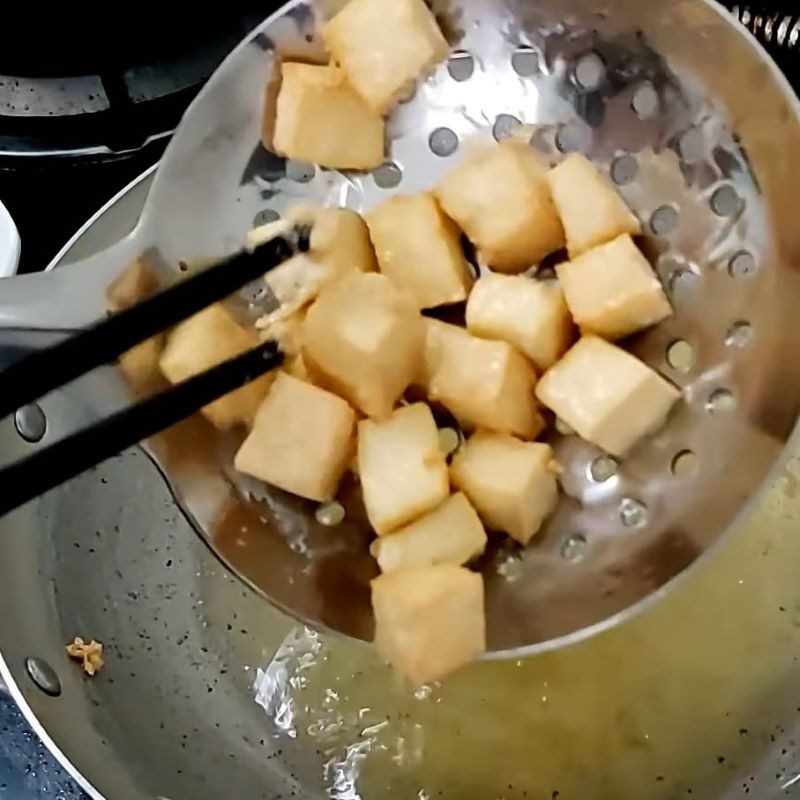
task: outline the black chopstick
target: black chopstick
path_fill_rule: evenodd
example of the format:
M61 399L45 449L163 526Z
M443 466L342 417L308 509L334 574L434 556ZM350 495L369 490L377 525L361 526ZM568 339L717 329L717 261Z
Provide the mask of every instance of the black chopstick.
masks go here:
M146 400L102 420L91 426L0 470L0 517L60 484L149 437L154 435L195 413L208 404L279 366L284 359L275 342L267 342Z
M32 353L0 372L0 419L51 391L72 381L95 368L112 362L136 345L190 317L208 306L233 294L293 256L309 249L310 226L298 225L284 236L274 238L249 251L242 251L125 310L118 313L50 347Z

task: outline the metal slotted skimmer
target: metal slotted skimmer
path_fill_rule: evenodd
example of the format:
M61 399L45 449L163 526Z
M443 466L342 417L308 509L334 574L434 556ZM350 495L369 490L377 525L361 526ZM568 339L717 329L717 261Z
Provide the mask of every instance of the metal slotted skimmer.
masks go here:
M428 190L475 142L521 136L556 161L579 149L605 168L642 221L646 234L642 241L676 308L674 317L631 343L632 350L684 390L684 401L661 432L620 463L563 430L555 442L566 498L535 543L525 550L497 545L485 562L490 650L496 654L542 649L616 620L688 567L723 533L774 463L794 425L800 399L800 369L794 356L800 335L791 301L798 286L793 257L800 252L800 230L792 210L800 132L793 97L751 40L705 2L678 2L657 13L638 2L531 3L520 0L466 0L433 4L454 52L391 116L389 160L372 174L343 174L276 158L259 145L263 98L276 54L306 59L323 58L318 27L333 5L292 2L231 56L188 113L160 168L139 226L121 245L94 262L123 264L122 256L155 244L169 264L221 254L239 246L247 229L301 202L341 205L364 211L393 194ZM322 509L250 481L235 479L239 499L231 504L230 478L218 470L236 446L196 424L180 427L152 450L182 505L210 536L226 561L282 607L313 623L368 640L371 636L368 582L376 570L366 551L366 525L356 486L344 487L345 520L338 509ZM42 310L12 283L3 301L12 319ZM98 298L103 285L96 268L70 271L77 285L90 274ZM95 318L100 310L81 297L79 314Z
M325 796L353 800L369 785L372 797L684 797L686 774L707 788L738 776L755 706L794 708L797 688L755 690L752 685L790 673L790 661L773 655L777 647L797 646L797 596L790 537L763 533L761 525L790 518L782 495L776 517L750 516L749 503L789 439L800 404L800 329L796 317L800 233L795 206L800 137L797 104L784 81L751 39L709 2L682 0L655 6L636 0L529 2L522 0L445 0L434 3L454 52L391 116L389 161L372 175L341 174L283 161L260 148L261 103L276 55L320 57L319 24L339 3L291 2L231 56L192 107L166 154L135 230L110 250L39 279L5 281L0 291L0 329L52 329L98 318L109 281L136 253L156 245L169 264L222 254L239 246L247 230L301 202L338 204L364 211L392 194L427 190L477 141L521 135L556 160L579 149L607 170L647 230L642 242L673 301L676 316L631 343L631 349L683 389L684 401L661 432L619 463L560 429L556 442L566 496L544 533L525 551L497 546L485 563L491 654L520 657L576 641L628 618L710 548L742 512L754 532L681 583L703 588L696 601L678 587L658 608L609 635L535 659L476 665L415 697L399 693L368 649L296 628L228 573L192 533L174 500L196 521L225 562L280 607L311 623L359 638L371 637L368 583L375 569L365 550L365 525L355 486L344 487L345 520L276 491L218 474L237 443L217 436L200 420L189 421L150 448L150 461L134 450L0 521L0 596L8 613L0 632L3 676L48 742L93 796L123 798L239 795L243 797ZM97 376L44 400L44 443L93 417L108 382ZM108 669L89 684L64 665L63 641L77 634L106 641ZM28 657L48 660L60 679L58 700L40 694L25 667ZM777 761L736 784L748 788L792 781L791 764ZM10 422L0 424L0 449L11 461L38 445L16 436ZM786 734L762 711L759 743ZM720 750L712 756L690 743L698 730ZM764 620L778 607L786 626Z
M630 608L686 568L719 537L775 459L795 421L800 373L786 362L798 332L781 310L795 280L790 261L797 227L785 219L798 124L788 94L748 40L716 12L699 3L678 3L669 14L652 18L636 2L611 4L605 13L594 3L557 4L474 0L435 7L454 47L452 56L391 115L389 161L371 175L342 174L279 161L256 149L241 186L233 184L258 134L254 127L214 146L215 168L224 162L228 191L217 191L212 216L202 189L210 175L201 170L171 187L193 233L197 220L223 215L230 227L196 243L194 256L240 240L244 228L304 200L366 210L393 194L426 191L478 141L523 136L555 161L578 149L605 167L643 223L646 248L674 303L675 317L633 343L633 350L684 390L685 401L663 431L619 464L575 437L560 437L557 448L567 498L544 532L528 550L497 548L486 562L490 649L496 652L541 647L601 623ZM365 553L363 516L355 493L345 492L346 520L330 531L308 505L252 484L245 487L260 502L261 515L234 514L217 539L225 557L271 596L308 619L360 637L371 636L367 584L374 568ZM319 10L297 3L263 32L279 51L317 57ZM226 66L228 77L249 72L263 57L252 45ZM214 129L240 117L227 96L214 117ZM207 138L185 156L192 165L212 157ZM193 113L200 117L216 105L214 87ZM277 557L291 568L275 570L274 539L285 551ZM252 94L238 99L252 115ZM266 537L259 517L267 519L272 533Z

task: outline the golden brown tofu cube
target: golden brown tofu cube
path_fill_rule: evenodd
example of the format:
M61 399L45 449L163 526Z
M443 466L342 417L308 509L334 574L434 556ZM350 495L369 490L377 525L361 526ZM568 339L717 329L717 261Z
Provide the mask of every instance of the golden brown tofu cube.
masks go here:
M385 202L368 214L367 220L381 270L394 284L410 293L421 310L464 301L473 282L470 268L464 256L460 241L460 232L453 222L444 215L434 197L428 193L412 196L397 196Z
M449 48L431 12L422 0L352 0L323 28L323 37L334 61L340 65L352 86L375 112L384 113L431 67L447 57Z
M570 257L574 258L596 246L610 241L623 234L638 235L641 231L641 225L612 184L586 157L580 154L571 154L563 162L548 173L547 178L553 198L565 230Z
M583 332L597 335L610 340L619 339L656 324L672 315L672 309L660 282L648 262L629 235L625 234L607 244L596 247L573 260L557 267L557 274L572 316Z
M439 445L438 431L431 411L425 404L419 403L397 409L387 420L380 422L365 420L360 422L358 428L358 473L360 477L364 502L369 520L376 532L381 536L396 530L439 505L449 495L449 480L446 462Z
M300 355L302 347L302 332L306 314L306 310L300 310L289 316L278 318L266 325L259 325L259 336L262 341L273 341L279 344L281 351L290 358Z
M302 355L302 330L306 314L304 309L284 318L278 318L264 325L265 319L260 320L261 325L259 332L261 341L272 341L277 342L285 356L281 369L294 377L311 383Z
M523 545L527 545L556 507L558 500L558 489L553 452L549 445L538 443L524 443L512 437L480 432L471 437L456 455L451 466L451 480L471 501L488 528L506 533Z
M655 432L663 426L672 407L680 398L680 392L650 367L620 348L594 336L584 336L540 381L536 391L540 400L581 437L615 456L623 456L645 437Z
M310 219L313 226L310 243L310 255L326 262L333 274L339 276L352 272L372 272L377 270L377 262L368 227L361 215L352 210L344 208L300 208L295 213L298 219Z
M443 504L409 525L387 536L379 537L369 548L384 573L396 569L441 564L463 565L482 554L486 548L487 537L479 517L467 498L459 492L446 500Z
M158 365L165 378L174 384L181 382L237 356L259 345L259 338L254 330L239 325L222 305L212 305L175 327L168 336L167 343ZM218 428L227 429L237 425L251 425L260 404L264 398L274 378L273 374L269 373L205 407L202 413Z
M436 193L444 212L459 225L477 248L483 261L498 272L520 273L539 262L543 257L564 247L564 231L552 200L545 176L545 170L539 156L529 146L510 139L495 147L479 149L443 178Z
M119 360L119 367L132 389L138 393L156 385L161 378L159 363L166 339L165 334L160 334L149 339L131 349L122 355Z
M307 370L301 353L290 357L285 361L283 369L288 374L297 379L311 383L313 383Z
M422 685L442 678L481 655L486 649L483 582L481 576L461 567L447 564L396 570L380 576L372 582L372 603L375 616L375 644L380 655L414 685Z
M534 439L545 426L535 399L536 372L528 360L507 343L476 338L463 329L434 320L426 320L427 334L422 382L430 399L446 406L464 426L471 428L478 427L515 435L525 439Z
M267 274L265 280L280 307L259 320L257 327L266 328L296 313L314 300L324 288L350 273L375 271L377 264L367 225L360 215L347 209L308 207L301 207L291 210L285 219L250 230L247 238L249 247L255 247L283 232L294 223L307 222L313 225L309 252L295 256Z
M286 234L293 225L305 223L312 226L308 256L316 261L324 262L332 274L338 276L351 272L369 272L377 270L377 262L366 222L358 213L349 209L301 205L293 208L281 219L250 230L247 235L247 246L254 248L277 236ZM269 278L278 270L274 270L265 276Z
M118 311L129 308L142 300L151 296L159 289L159 282L155 273L149 266L145 257L141 256L128 266L108 287L107 296L110 308L114 311Z
M158 278L144 257L140 257L125 269L109 287L107 294L110 310L120 311L131 307L156 293L159 288ZM138 393L154 387L160 379L159 361L166 339L165 334L158 334L126 352L119 358L119 367L132 389Z
M340 395L368 416L385 419L417 375L423 358L425 331L423 319L409 299L384 276L372 273L350 275L324 290L309 310L302 330L303 356L308 371L315 383Z
M477 337L506 341L528 357L540 371L544 371L554 364L568 349L574 334L572 320L560 287L520 276L492 275L483 276L475 285L468 300L466 315L468 331Z
M317 501L324 501L333 498L353 453L356 415L346 402L336 396L281 372L258 411L252 431L236 454L234 467L241 472L304 498Z
M384 158L384 122L381 116L370 109L362 99L348 84L342 72L335 67L285 62L282 67L282 81L277 100L274 129L272 140L275 151L280 155L297 160L314 163L333 169L371 170L381 165Z

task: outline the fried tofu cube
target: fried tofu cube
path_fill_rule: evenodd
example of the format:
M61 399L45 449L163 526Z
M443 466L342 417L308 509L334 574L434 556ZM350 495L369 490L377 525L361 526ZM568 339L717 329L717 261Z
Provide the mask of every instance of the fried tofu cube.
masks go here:
M285 62L282 67L282 81L277 99L272 146L279 155L333 169L371 170L381 165L384 159L384 121L379 113L373 112L347 82L343 73L337 67Z
M465 495L459 493L450 497L441 505L416 521L394 533L378 538L371 546L370 550L384 573L397 569L438 564L451 564L460 566L472 560L484 552L487 541L485 530L476 512Z
M467 303L466 318L468 331L477 337L506 341L528 357L540 371L544 371L554 364L567 350L573 338L574 330L571 317L560 287L524 277L491 274L483 277L475 284Z
M306 315L304 310L300 310L293 315L275 320L260 330L260 337L262 341L273 341L277 343L285 356L281 369L294 377L311 383L302 355L302 329Z
M483 654L486 648L486 633L483 580L481 576L462 567L446 564L396 570L380 576L372 582L372 602L375 618L375 644L379 655L414 685L418 686L438 680Z
M478 427L519 436L525 439L534 439L545 426L535 399L536 372L528 360L506 342L478 339L459 327L428 319L424 366L422 382L429 398L446 406L466 428Z
M319 294L325 287L335 281L337 277L325 261L306 254L299 254L286 261L265 276L265 281L275 299L280 305L257 321L256 327L263 330L294 316L297 312L305 309Z
M286 361L283 368L286 373L297 379L311 383L313 383L309 375L302 356L302 352L296 355L289 357Z
M309 310L302 330L303 356L306 367L315 383L343 397L368 416L385 419L418 374L423 359L425 332L424 321L409 299L384 276L372 273L348 275L325 290Z
M525 546L538 533L547 517L554 511L558 501L558 488L553 452L551 446L540 443L526 443L509 436L478 432L469 439L456 455L451 466L451 480L471 501L488 528L506 533Z
M351 0L323 29L323 38L335 62L340 65L350 83L373 111L383 115L431 67L447 58L450 47L441 32L432 13L422 0Z
M308 224L312 226L308 253L311 258L328 263L332 273L339 275L352 271L371 272L378 268L367 225L361 215L351 209L300 205L289 210L283 218L252 229L247 233L247 243L250 248L254 248L277 236L286 234L296 224Z
M576 153L568 156L563 162L548 173L547 178L552 196L565 230L568 250L571 258L575 258L590 249L615 239L623 234L638 235L641 231L641 225L612 184L585 156Z
M108 288L107 295L110 309L116 312L129 308L156 293L160 285L156 274L150 267L144 257L140 257L127 267ZM166 339L165 334L159 334L130 349L119 358L120 369L132 389L137 393L153 388L160 379L159 361Z
M444 215L435 198L430 193L413 196L397 196L385 202L368 214L367 221L381 270L394 284L410 293L421 310L464 301L474 280L461 246L460 232L454 223Z
M159 288L159 282L155 273L148 264L145 257L141 256L133 261L108 287L107 296L111 310L118 311L129 308L141 301L153 295Z
M497 146L477 150L461 164L445 176L435 193L445 213L458 224L477 248L483 261L496 271L513 274L523 272L549 254L564 247L564 230L551 198L541 158L528 146L518 141L508 140Z
M568 305L574 319L584 333L594 334L610 340L619 339L661 322L673 313L661 284L648 262L629 235L625 234L607 244L596 247L573 260L557 267L556 271Z
M370 523L379 536L391 533L431 510L444 501L449 494L449 479L445 457L439 445L438 431L431 410L423 402L397 409L387 420L380 422L365 420L360 422L358 428L358 472L360 476L364 503Z
M623 456L645 437L654 433L663 426L671 409L681 396L679 390L634 356L598 337L584 336L540 381L537 388L538 398L581 437L615 456Z
M300 310L289 316L273 321L268 326L260 328L259 334L261 341L274 341L279 345L281 350L286 356L291 358L300 355L302 347L302 332L306 314L306 310Z
M353 453L356 414L345 401L337 396L281 372L258 411L252 431L235 456L234 467L239 471L301 497L316 501L325 501L333 498Z
M174 385L238 356L260 344L256 331L239 325L222 305L217 304L207 308L177 326L169 333L166 345L159 362L159 368L166 379ZM251 425L259 407L274 379L273 373L268 373L205 407L202 412L216 427L225 430L237 425Z
M281 307L259 320L258 327L265 328L294 314L314 300L324 288L349 273L376 271L377 263L366 223L360 215L348 209L335 208L300 207L290 211L284 219L251 230L247 236L247 245L253 248L284 232L294 224L306 222L312 225L310 248L308 253L295 256L268 273L264 279Z
M154 387L161 378L159 363L166 339L165 334L159 334L130 349L119 358L119 367L132 389L136 392L143 391L150 387Z
M313 225L310 242L310 255L326 262L333 274L340 276L349 272L372 272L377 270L377 263L367 224L360 214L352 210L344 208L300 208L291 216L300 220L308 219Z

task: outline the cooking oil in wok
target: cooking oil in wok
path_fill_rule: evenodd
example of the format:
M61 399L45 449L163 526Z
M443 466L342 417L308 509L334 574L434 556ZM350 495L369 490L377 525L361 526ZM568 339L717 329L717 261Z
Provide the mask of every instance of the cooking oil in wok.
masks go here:
M476 664L440 684L411 691L378 663L369 647L295 628L269 663L258 672L258 698L282 737L314 759L321 789L337 800L380 798L522 798L612 800L718 796L723 787L736 785L743 792L758 756L790 723L798 700L789 696L800 650L800 589L795 578L800 546L788 505L800 486L795 477L791 467L747 526L673 589L667 597L628 624L571 648L527 659Z

